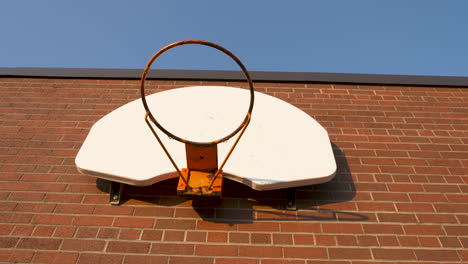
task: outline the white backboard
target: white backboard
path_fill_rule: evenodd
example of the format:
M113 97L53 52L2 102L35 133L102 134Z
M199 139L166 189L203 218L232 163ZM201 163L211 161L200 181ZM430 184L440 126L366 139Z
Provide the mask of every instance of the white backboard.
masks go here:
M225 177L245 184L256 190L268 190L323 183L332 179L336 172L336 164L327 132L317 121L298 108L279 99L256 91L251 123L222 171ZM178 177L172 165L144 121L145 112L140 98L109 113L93 125L76 158L76 166L83 173L110 180L140 186L150 185L171 178ZM249 90L222 86L196 86L170 90L147 96L148 104L154 116L167 130L180 137L195 141L210 141L225 136L237 128L245 117L249 102ZM184 144L169 138L154 126L159 135L180 168L186 167ZM218 145L218 160L222 161L235 140L235 136L229 140Z

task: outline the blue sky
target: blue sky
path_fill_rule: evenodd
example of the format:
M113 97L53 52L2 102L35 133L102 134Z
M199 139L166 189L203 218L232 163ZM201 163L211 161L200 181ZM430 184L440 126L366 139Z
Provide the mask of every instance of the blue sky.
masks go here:
M172 42L185 39L203 39L217 43L230 50L239 57L250 71L325 72L460 76L468 76L468 0L391 0L386 1L370 0L277 1L271 0L204 1L151 1L87 0L33 1L16 0L0 2L0 67L54 67L77 68L131 68L142 69L148 60L157 50ZM170 51L157 60L153 68L176 69L237 70L237 66L223 54L206 47L194 46L183 46Z

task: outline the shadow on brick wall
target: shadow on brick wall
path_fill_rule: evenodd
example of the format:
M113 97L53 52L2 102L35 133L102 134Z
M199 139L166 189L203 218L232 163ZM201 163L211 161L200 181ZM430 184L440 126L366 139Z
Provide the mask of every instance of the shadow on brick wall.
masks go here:
M237 182L225 179L222 199L209 197L192 199L183 197L178 197L176 191L177 179L171 179L146 187L126 186L122 203L135 204L152 204L156 206L173 207L190 207L203 219L207 221L234 223L277 220L286 221L363 221L368 220L366 216L354 212L352 203L346 203L352 200L356 193L351 173L344 153L337 145L332 144L338 168L336 176L332 181L322 184L310 186L297 187L297 211L286 210L286 204L287 190L257 191ZM104 191L108 190L109 182L101 179L96 181L99 188Z

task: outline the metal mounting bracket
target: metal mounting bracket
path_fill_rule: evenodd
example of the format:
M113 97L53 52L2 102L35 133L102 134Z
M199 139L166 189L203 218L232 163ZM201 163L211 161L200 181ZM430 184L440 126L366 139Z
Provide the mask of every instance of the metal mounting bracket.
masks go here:
M286 206L286 210L297 210L296 201L296 188L288 188L287 191Z
M109 193L110 195L110 204L113 205L120 205L120 202L122 194L125 184L118 182L111 182L110 187Z

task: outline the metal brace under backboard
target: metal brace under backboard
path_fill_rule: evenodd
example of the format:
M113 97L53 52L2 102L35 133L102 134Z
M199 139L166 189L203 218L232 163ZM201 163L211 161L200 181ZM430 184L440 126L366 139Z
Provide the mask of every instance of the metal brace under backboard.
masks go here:
M297 210L296 201L296 188L288 188L287 191L286 206L286 210Z
M117 182L111 182L110 187L110 192L109 190L110 196L110 204L113 205L120 205L120 202L124 186L125 186L125 184Z

